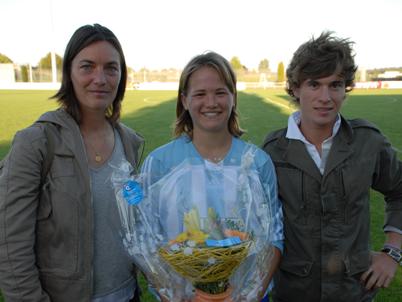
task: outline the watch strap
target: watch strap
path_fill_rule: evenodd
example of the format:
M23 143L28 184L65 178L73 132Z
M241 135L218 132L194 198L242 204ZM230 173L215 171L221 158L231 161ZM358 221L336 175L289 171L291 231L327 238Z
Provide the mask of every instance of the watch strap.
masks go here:
M398 263L398 264L401 263L402 259L402 255L401 250L397 248L390 245L384 245L384 246L381 251L381 252L385 253Z

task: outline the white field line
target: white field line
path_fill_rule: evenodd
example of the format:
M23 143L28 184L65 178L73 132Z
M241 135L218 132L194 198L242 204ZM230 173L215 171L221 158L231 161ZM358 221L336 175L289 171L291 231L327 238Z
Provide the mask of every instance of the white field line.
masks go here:
M284 104L273 100L267 97L264 99L270 103L277 107L284 109L286 113L290 115L292 113L295 111L295 108L291 106L287 105Z

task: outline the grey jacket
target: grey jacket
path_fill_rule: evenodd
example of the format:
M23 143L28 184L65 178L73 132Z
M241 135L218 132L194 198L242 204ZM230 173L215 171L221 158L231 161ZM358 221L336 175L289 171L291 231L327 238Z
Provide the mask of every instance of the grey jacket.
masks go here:
M398 159L395 151L385 137L371 124L363 120L346 121L342 118L340 130L334 139L323 176L319 171L302 142L285 138L286 129L279 130L269 135L265 140L264 148L270 155L275 165L279 184L279 194L282 201L284 216L285 249L280 267L275 276L274 301L307 301L312 302L327 301L357 302L366 293L359 281L360 276L370 265L370 230L369 193L371 188L385 194L386 208L386 225L402 229L402 164Z
M0 288L7 301L46 301L67 302L90 301L92 289L93 230L90 180L83 142L76 122L63 110L59 110L45 113L38 121L52 123L57 130L58 135L52 135L54 150L53 161L45 182L41 186L41 171L47 155L47 141L43 123L37 123L19 132L15 136L9 155L0 172ZM138 153L143 142L140 136L122 124L116 126L122 140L126 157L134 167L138 165Z

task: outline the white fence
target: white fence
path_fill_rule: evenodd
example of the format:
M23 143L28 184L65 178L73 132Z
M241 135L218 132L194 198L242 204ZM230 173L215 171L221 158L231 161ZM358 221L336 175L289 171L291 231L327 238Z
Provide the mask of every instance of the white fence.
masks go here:
M60 87L61 83L37 82L32 82L34 83L28 82L14 82L12 83L0 82L0 89L15 90L58 90Z
M383 89L381 88L390 89L402 89L402 81L372 81L368 82L358 82L356 83L355 88L370 89Z
M0 81L0 89L6 90L58 90L60 87L60 83L38 82L33 83L27 82L14 82ZM369 82L357 82L355 88L368 89L402 89L402 81L373 81ZM178 90L179 82L145 82L143 83L138 83L135 88L128 87L129 90L133 89L138 90ZM269 82L269 85L262 85L258 82L237 82L237 88L239 91L252 88L284 88L284 83L274 83Z

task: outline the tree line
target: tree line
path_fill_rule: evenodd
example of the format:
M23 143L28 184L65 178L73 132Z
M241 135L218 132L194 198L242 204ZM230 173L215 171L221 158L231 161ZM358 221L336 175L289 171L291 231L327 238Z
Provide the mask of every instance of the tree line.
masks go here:
M254 82L259 82L261 79L261 74L264 74L264 80L269 81L284 82L286 79L284 62L279 62L275 71L271 70L268 58L262 59L259 63L257 70L248 69L237 56L233 56L230 60L230 63L237 75L239 81ZM159 70L152 70L145 68L136 71L128 66L129 81L134 82L157 81L177 81L181 71L172 68ZM49 78L51 73L51 54L50 52L38 61L38 66L20 65L19 75L17 77L19 81L25 82L29 82L29 68L32 68L40 73L47 73ZM384 68L367 70L367 81L374 80L378 77L378 74L390 69L402 72L402 67L397 67L393 68ZM60 76L61 73L62 65L62 57L56 54L56 66ZM13 63L13 61L7 56L1 53L0 54L0 63Z
M254 81L259 81L258 77L255 73L262 73L267 74L267 80L282 82L285 81L285 73L284 66L282 62L279 63L277 68L276 73L272 72L271 71L268 59L265 58L260 61L257 71L249 69L241 63L240 59L236 56L231 58L230 62L232 66L239 78L239 80L250 78L254 79ZM152 79L157 78L160 80L169 80L169 70L165 69L157 71L144 68L138 71L134 71L134 69L128 67L128 74L132 76L134 81L142 82L151 77ZM38 61L37 66L20 65L21 81L25 82L28 81L28 76L29 68L33 68L35 70L39 70L43 72L50 71L52 67L51 58L51 54L50 52ZM13 61L7 56L0 53L0 63L13 63ZM56 54L56 66L58 71L61 71L62 65L62 57ZM155 75L159 73L159 77ZM177 75L179 73L173 72Z

